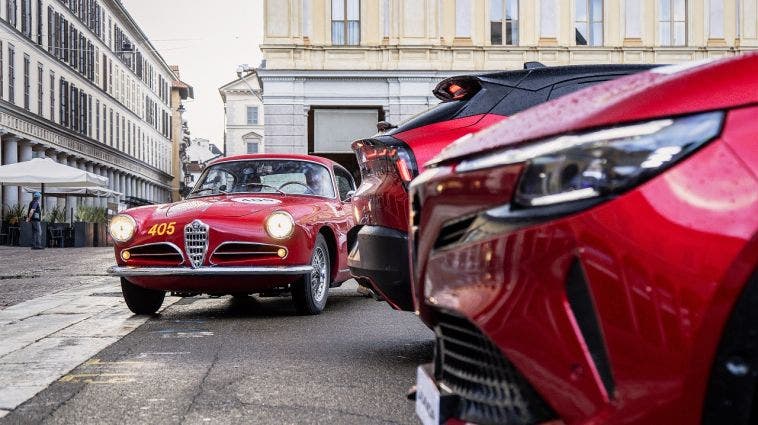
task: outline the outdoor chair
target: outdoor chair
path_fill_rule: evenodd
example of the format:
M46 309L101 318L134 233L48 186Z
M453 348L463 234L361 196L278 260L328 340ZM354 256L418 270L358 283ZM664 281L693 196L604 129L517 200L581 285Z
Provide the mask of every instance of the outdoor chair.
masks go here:
M15 246L19 244L20 232L20 227L16 226L9 226L8 229L8 244L11 246Z
M63 249L65 239L64 228L58 227L48 227L48 244L51 248L56 246Z

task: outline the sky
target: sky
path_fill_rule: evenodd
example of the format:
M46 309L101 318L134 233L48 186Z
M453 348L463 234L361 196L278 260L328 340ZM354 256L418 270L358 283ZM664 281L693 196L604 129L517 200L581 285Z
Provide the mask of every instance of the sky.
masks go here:
M223 102L217 89L236 78L237 65L248 64L257 68L263 56L258 47L263 37L262 0L121 0L126 8L169 65L179 65L182 80L194 88L195 99L184 102L187 112L183 115L188 121L191 137L205 138L218 145L223 144L224 118Z

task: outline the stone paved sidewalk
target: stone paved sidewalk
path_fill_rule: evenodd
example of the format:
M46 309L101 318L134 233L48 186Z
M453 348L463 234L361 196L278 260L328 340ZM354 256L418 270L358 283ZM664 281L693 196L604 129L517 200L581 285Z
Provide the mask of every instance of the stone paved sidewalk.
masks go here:
M0 252L0 293L4 300L12 299L13 288L5 286L9 280L18 280L35 287L35 292L46 291L46 295L18 303L0 311L0 413L0 418L106 347L117 341L145 322L148 317L132 315L122 300L118 279L103 275L108 264L105 254L112 255L111 250L71 250L69 257L67 250L55 250L37 251L32 254L15 249L3 248ZM4 278L10 275L16 266L20 270L36 270L20 279ZM164 308L176 302L179 298L167 297ZM36 267L27 266L41 260L43 256L49 258ZM61 285L69 288L61 290ZM38 252L44 254L35 257Z

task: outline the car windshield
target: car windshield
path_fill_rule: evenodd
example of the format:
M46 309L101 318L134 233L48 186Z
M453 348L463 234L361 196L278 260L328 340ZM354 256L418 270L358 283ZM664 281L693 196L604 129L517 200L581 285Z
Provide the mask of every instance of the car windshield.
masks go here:
M329 171L325 166L312 162L296 160L264 160L247 160L224 162L210 166L204 171L189 197L209 196L222 194L245 193L268 193L285 195L289 194L317 196L331 198L335 196L334 188Z

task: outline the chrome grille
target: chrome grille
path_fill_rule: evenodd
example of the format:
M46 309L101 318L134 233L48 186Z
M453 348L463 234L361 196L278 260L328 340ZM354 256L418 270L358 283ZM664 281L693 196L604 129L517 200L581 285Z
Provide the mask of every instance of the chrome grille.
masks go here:
M555 418L555 415L529 383L502 354L498 348L474 325L466 319L439 312L439 323L434 330L437 335L436 366L437 379L459 396L457 417L466 421L484 425L495 424L528 424L545 422Z
M185 250L188 257L193 268L197 268L202 266L208 246L208 234L209 226L199 220L194 220L194 221L186 225L184 233L185 237Z

